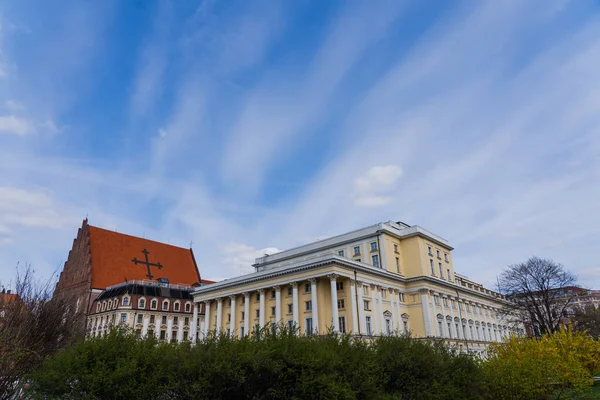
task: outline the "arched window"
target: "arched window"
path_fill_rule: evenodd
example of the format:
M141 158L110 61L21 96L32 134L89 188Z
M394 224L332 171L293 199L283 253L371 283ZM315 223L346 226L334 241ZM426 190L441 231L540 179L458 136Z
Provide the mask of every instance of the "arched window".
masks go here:
M138 302L138 308L143 308L141 309L145 308L146 302L145 298L140 298Z
M123 301L122 302L123 306L129 306L129 297L123 297Z
M111 308L112 310L113 304L112 300L109 300L107 306L107 307L110 311Z
M437 317L437 326L438 336L440 337L444 337L443 326L443 316L440 314L438 314Z
M403 333L406 335L410 334L409 333L409 327L408 323L409 319L409 315L405 313L404 312L401 316L403 327Z
M151 309L157 309L157 300L155 299L154 298L151 302Z
M191 304L190 303L186 303L185 306L185 312L190 312L191 308Z
M162 306L162 310L164 311L168 311L169 307L169 303L166 299L164 302L163 300Z
M446 324L448 332L449 338L453 338L452 323L452 317L448 315L447 317L446 315Z
M100 312L101 310L101 303L97 303L96 312Z
M179 301L176 301L174 304L174 310L175 312L179 312L180 310L180 305Z

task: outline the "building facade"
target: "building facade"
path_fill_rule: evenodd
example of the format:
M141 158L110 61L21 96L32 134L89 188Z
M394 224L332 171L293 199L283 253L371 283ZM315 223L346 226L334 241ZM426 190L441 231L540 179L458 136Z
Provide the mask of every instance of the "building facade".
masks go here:
M191 292L194 288L189 285L181 285L142 280L138 281L134 280L114 285L103 291L94 300L87 321L87 337L95 337L104 335L113 327L130 328L140 337L153 336L160 340L170 342L195 341L197 337L197 329L204 313L203 308L193 308Z
M302 334L323 334L330 331L370 337L408 333L417 338L443 338L462 352L484 353L489 343L507 337L515 327L509 327L500 312L508 299L456 273L452 261L452 248L446 240L420 227L389 221L257 259L255 265L256 272L201 287L192 292L195 308L205 308L205 317L199 328L200 338L215 332L239 336L251 334L257 327L264 327L269 324L294 326Z

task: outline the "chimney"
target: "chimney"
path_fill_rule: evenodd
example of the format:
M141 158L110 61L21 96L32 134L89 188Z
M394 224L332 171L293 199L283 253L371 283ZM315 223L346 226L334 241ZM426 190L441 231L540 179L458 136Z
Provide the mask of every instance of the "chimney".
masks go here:
M11 290L7 290L7 294L10 295L11 294Z
M6 293L6 289L4 287L2 290L2 294L5 294Z

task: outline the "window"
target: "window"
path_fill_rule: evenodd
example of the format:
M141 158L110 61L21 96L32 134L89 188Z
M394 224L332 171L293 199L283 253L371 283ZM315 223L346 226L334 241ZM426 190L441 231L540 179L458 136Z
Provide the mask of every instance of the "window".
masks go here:
M149 337L153 337L154 335L154 331L153 329L149 329L147 333L148 338Z
M167 323L167 318L166 316L162 316L162 320L161 323L166 325Z
M448 306L447 298L446 297L442 297L442 302L444 306Z
M226 335L229 336L231 335L231 330L232 329L228 328L226 330Z
M408 326L408 322L407 320L403 320L403 329L405 334L408 334L409 331Z
M371 318L370 316L366 316L365 318L366 324L366 334L370 336L372 335Z
M449 262L448 258L448 254L446 253L444 253L444 256L445 262Z
M369 287L367 285L363 285L363 295L366 295L364 296L368 295L368 293Z
M362 259L360 258L355 259L354 261L358 262L362 262Z
M439 305L439 296L437 295L432 296L434 297L434 301L435 305Z
M399 257L396 257L395 259L396 263L397 273L400 273L400 262Z
M344 289L344 283L342 282L336 282L336 289L339 291L343 291Z
M135 330L136 336L136 338L140 338L141 336L141 329L137 329Z
M404 302L405 300L404 293L400 292L399 295L399 300L400 302Z
M129 297L124 297L123 300L123 306L129 306Z
M343 257L344 257L344 250L339 250L338 252L338 256Z
M360 246L355 246L354 245L353 250L355 257L356 255L360 255Z
M160 340L165 340L166 338L166 332L165 330L161 330L160 333Z
M240 336L243 337L244 335L244 327L242 327L244 326L240 327Z
M256 312L256 318L259 318L260 316L260 310L257 309Z
M188 302L185 306L185 312L190 312L191 308L191 306Z
M441 259L440 250L436 250L436 254L438 259Z
M382 292L382 297L383 299L387 299L387 289L382 289L381 294Z
M451 324L448 320L447 325L448 330L449 338L453 338L451 326Z
M274 299L276 298L276 292L277 291L273 290L271 292L271 298Z
M399 253L398 246L398 244L394 244L394 251L395 253Z
M288 320L287 323L287 329L290 331L292 331L294 327L294 321L292 320Z
M447 269L447 279L450 280L451 280L451 278L450 269Z
M173 323L174 325L178 325L178 318L176 315L173 319Z
M293 304L288 304L288 313L292 313L293 311Z
M306 318L305 321L305 332L308 336L309 335L313 333L313 323L312 318Z
M177 331L172 331L171 334L171 339L170 341L171 343L175 343L176 341Z
M180 310L180 303L175 303L174 306L174 311L179 312ZM230 306L231 304L231 299L230 301Z
M364 302L364 310L365 310L369 311L370 309L370 302L367 300L362 301Z
M274 316L276 315L276 307L271 307L271 315Z
M337 305L338 309L344 309L345 307L345 303L344 299L341 299L337 301Z
M293 293L293 288L292 286L288 286L288 288L287 292L288 296L291 296Z
M137 319L137 323L142 323L143 321L143 316L142 314L138 314Z
M430 246L428 246L428 254L429 256L433 256L432 249L432 247Z
M441 263L437 263L439 264L439 268L440 278L442 278L443 280L444 275L443 277L443 272L442 263L440 262Z
M305 303L306 307L306 311L312 311L312 301L306 301Z
M377 251L378 248L377 243L378 242L372 242L371 241L370 246L371 251Z
M389 335L391 335L391 323L389 318L386 318L385 321L386 334Z
M124 323L127 321L127 314L125 313L121 313L121 322Z
M435 272L434 263L433 259L430 259L430 265L431 271L431 275L434 275L435 277Z
M140 299L139 302L138 307L143 309L144 307L145 309L145 301L146 303L145 299Z
M168 301L164 301L162 305L162 310L166 311L167 310L169 309L169 303Z
M312 290L312 286L309 282L309 284L306 284L305 287L305 291L306 293L310 293Z
M256 297L256 301L260 301L260 293L257 292Z
M189 332L185 331L183 333L183 341L187 341L188 339L188 333Z
M150 323L155 323L155 315L151 315L150 318Z
M152 300L151 303L151 309L156 309L157 307L157 300Z
M245 317L245 313L243 310L241 313L241 318L244 319Z
M372 264L374 267L378 267L380 266L379 263L379 256L377 255L372 255Z
M185 317L184 320L184 326L189 326L189 317Z
M346 327L345 316L340 316L338 319L339 328L339 332L342 333L346 333Z

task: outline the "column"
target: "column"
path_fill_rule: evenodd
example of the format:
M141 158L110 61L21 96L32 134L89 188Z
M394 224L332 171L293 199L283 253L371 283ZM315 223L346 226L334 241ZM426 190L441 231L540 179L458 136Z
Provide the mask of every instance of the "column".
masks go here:
M281 323L281 297L280 286L276 286L272 288L275 290L275 296L276 306L275 304L276 311L275 309L276 315L276 324L279 326Z
M144 316L143 323L143 329L142 327L141 337L145 337L147 334L149 322L149 316Z
M442 331L441 333L442 337L446 337L449 338L450 336L448 331L445 308L444 301L446 298L442 296L440 296L441 300L442 320Z
M216 333L219 334L222 332L222 298L218 298L217 301L216 321Z
M177 341L179 343L183 342L184 321L184 317L180 316L178 322Z
M311 298L312 310L313 330L317 333L319 333L319 325L318 327L319 321L318 315L317 292L317 280L318 279L314 278L309 279L309 280L311 284Z
M336 280L339 275L333 274L328 275L330 280L331 296L332 323L332 328L335 333L339 332L339 320L338 307L337 303L338 301L337 294L337 282Z
M265 325L265 290L263 289L259 289L258 291L260 295L259 302L259 329L262 329Z
M167 318L167 326L166 339L168 343L170 343L172 338L172 332L173 322L173 318L169 316Z
M356 292L357 288L354 280L350 279L350 286L351 306L352 310L351 312L353 324L352 327L352 333L357 335L358 331L358 320L357 311Z
M452 321L451 322L451 330L455 331L454 332L454 338L459 339L459 334L455 326L455 317L454 308L452 304L453 300L451 297L448 297L451 314ZM458 302L455 303L458 304Z
M435 301L435 295L433 292L431 295L431 302L433 314L433 319L435 327L435 332L438 333L434 336L442 336L442 332L438 332L439 328L439 325L437 321L437 309Z
M396 298L397 310L397 320L398 328L399 332L403 332L403 325L400 296L400 290L397 290L395 294Z
M372 319L371 323L373 331L373 335L378 335L381 333L380 330L380 325L378 325L378 318L377 296L376 298L378 287L375 285L370 285L371 289L372 309Z
M387 334L385 324L385 320L383 316L383 304L382 297L383 287L378 291L379 307L379 315L380 321L381 333L382 335Z
M203 324L203 336L206 337L208 336L211 330L210 321L210 309L211 303L210 301L206 301L204 302L205 306L205 316Z
M358 315L359 321L358 321L360 328L360 333L363 335L367 334L366 333L366 322L364 314L364 309L363 288L363 284L361 281L357 281L355 287L356 285L356 289L358 292Z
M250 325L250 294L249 292L245 292L243 293L244 299L244 336L248 336L251 332Z
M385 251L385 239L383 234L378 235L378 243L380 258L380 268L387 270L387 259Z
M158 339L160 339L160 333L161 315L159 314L155 316L155 337Z
M197 334L198 328L197 324L198 318L198 310L199 306L198 303L194 302L193 305L193 314L191 324L191 329L189 337L189 340L193 343L197 342L196 341Z
M430 312L429 308L428 291L426 290L420 290L422 309L424 318L425 330L425 336L428 337L432 335L431 324Z
M230 295L231 304L230 311L231 318L230 325L230 331L231 337L235 337L236 335L236 324L237 318L236 299L236 295Z
M297 329L299 334L300 325L299 322L299 305L298 300L299 302L298 293L298 282L293 282L291 283L292 287L292 298L293 306L292 304L294 329Z
M396 289L392 288L389 288L390 301L392 317L392 334L395 334L398 330L397 324L396 303Z

